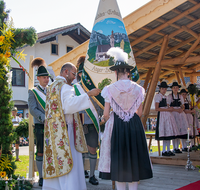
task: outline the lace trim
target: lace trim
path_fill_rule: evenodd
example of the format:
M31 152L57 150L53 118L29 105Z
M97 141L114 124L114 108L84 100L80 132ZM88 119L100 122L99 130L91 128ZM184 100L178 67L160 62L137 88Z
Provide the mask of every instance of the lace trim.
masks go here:
M114 97L110 96L110 104L113 109L113 110L119 117L121 119L125 122L129 122L129 120L133 117L135 112L136 112L143 100L144 99L143 96L139 95L139 96L128 111L123 110L117 103L113 98Z

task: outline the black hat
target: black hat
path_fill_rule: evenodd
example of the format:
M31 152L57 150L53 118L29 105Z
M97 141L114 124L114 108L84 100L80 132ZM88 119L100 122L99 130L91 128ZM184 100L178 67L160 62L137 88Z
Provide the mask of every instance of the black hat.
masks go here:
M121 68L127 68L131 70L134 68L133 66L129 65L125 62L120 61L116 61L114 65L115 66L109 67L111 68L109 69L113 71Z
M180 94L183 93L189 93L185 90L187 89L181 89Z
M79 65L78 70L77 74L78 73L82 73L84 65L84 62L83 62Z
M36 77L37 76L51 76L47 70L44 66L40 66L37 71Z
M172 88L174 86L178 86L180 88L182 86L177 83L179 82L173 82L171 86L169 87Z
M164 81L160 83L161 84L157 86L160 88L168 88L169 87L165 81Z

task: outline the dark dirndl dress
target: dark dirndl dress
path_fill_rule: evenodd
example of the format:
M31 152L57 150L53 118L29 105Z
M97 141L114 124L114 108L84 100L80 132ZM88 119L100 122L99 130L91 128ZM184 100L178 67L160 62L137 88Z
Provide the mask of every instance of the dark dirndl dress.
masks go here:
M155 140L171 140L177 138L176 136L165 136L159 137L159 129L160 115L160 111L158 111L157 118L156 131L155 136ZM159 102L159 108L162 107L166 107L167 105L166 99L164 98L161 99L163 100Z
M151 178L153 177L151 164L149 154L148 152L146 139L144 131L143 126L139 117L135 112L134 116L128 121L130 122L125 122L121 119L114 113L114 122L112 134L111 139L111 164L110 173L100 172L99 178L106 179L114 181L123 182L134 182L145 179Z

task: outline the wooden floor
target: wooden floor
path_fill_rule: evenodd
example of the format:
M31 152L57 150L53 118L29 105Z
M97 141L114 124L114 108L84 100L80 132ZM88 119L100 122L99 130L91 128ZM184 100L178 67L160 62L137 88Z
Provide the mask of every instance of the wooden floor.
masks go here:
M184 186L197 181L200 180L200 174L197 169L193 171L186 171L184 167L185 166L173 166L165 165L153 164L153 178L141 181L140 182L138 186L138 190L174 190L176 189ZM88 181L88 179L86 179L87 190L112 190L112 182L107 180L103 180L99 179L99 185L97 186L91 185ZM35 182L33 190L40 190L43 188L39 187ZM98 172L96 169L95 174L98 179L98 177Z
M187 159L187 152L183 152L182 154L177 154L174 156L167 157L165 156L158 156L158 152L154 152L156 153L150 153L150 157L153 164L162 164L171 165L182 166L186 165ZM200 165L200 151L194 151L190 152L190 159L192 162L194 166L199 165Z

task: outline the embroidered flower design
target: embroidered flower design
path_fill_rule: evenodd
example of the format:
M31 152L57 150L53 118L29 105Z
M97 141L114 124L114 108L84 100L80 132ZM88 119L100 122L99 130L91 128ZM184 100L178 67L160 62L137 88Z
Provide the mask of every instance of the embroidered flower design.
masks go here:
M64 143L62 139L60 139L60 142L56 145L58 145L60 149L64 149Z
M51 109L55 112L57 109L57 103L58 102L54 101L53 102L51 105Z
M72 165L72 161L71 158L69 158L67 163L68 163L70 167Z
M63 121L61 124L62 129L64 126L65 128L65 123Z
M61 160L59 160L58 163L60 166L63 165L63 161Z
M49 144L49 139L47 139L45 140L47 147Z
M51 164L52 162L52 158L50 156L48 159L48 164Z

